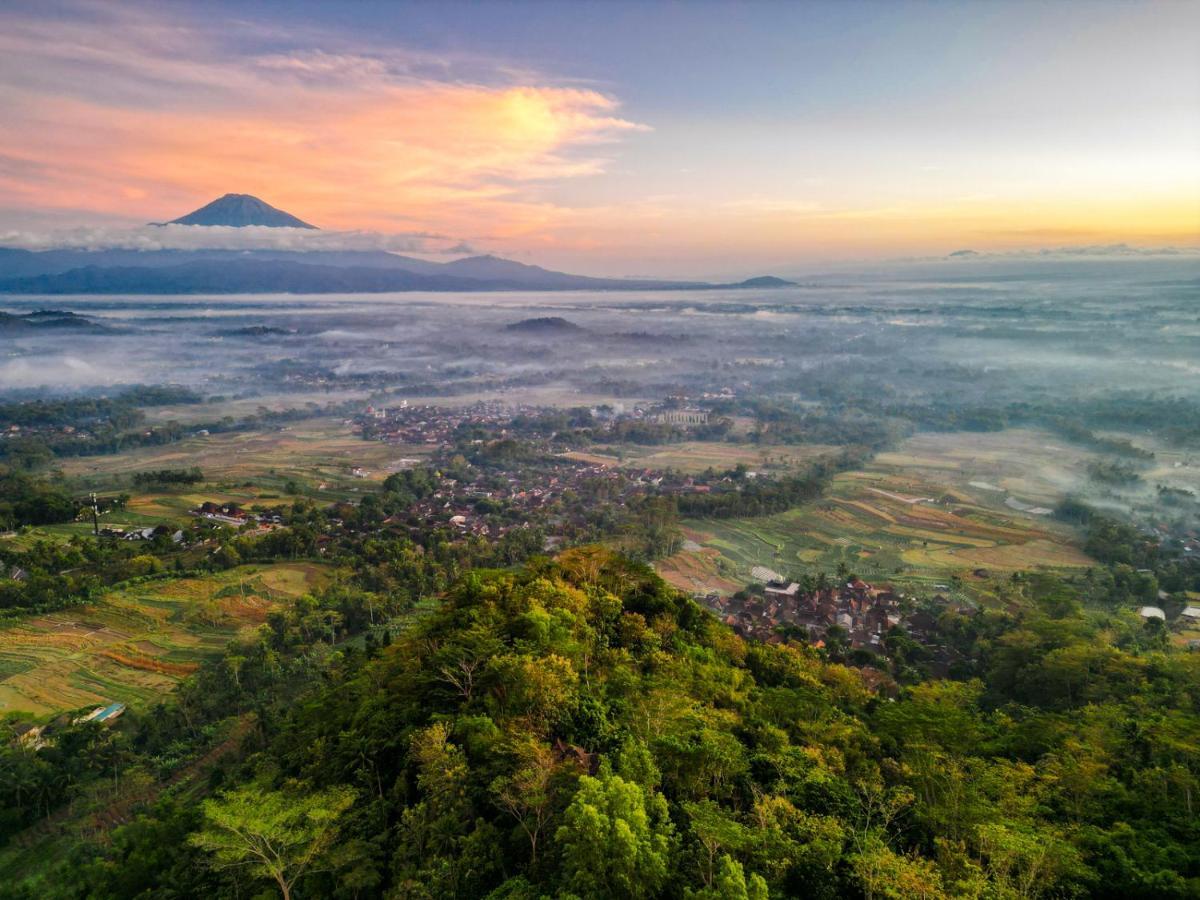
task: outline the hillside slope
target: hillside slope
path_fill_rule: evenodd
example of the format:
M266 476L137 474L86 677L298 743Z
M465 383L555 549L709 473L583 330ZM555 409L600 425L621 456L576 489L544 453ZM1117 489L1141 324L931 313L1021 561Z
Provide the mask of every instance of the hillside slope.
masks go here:
M1195 659L1118 649L1082 615L1062 606L1059 582L1040 582L1023 614L943 627L975 628L987 677L981 681L935 681L914 685L892 703L870 692L861 676L810 648L747 643L646 569L597 548L581 548L519 570L470 573L433 613L386 648L368 644L368 660L354 665L327 656L326 687L273 723L204 809L167 802L123 831L84 876L87 897L148 896L170 886L171 896L232 895L235 875L205 866L205 853L230 843L223 821L270 830L272 821L323 819L323 864L300 880L304 896L347 897L641 898L892 897L1194 897L1200 868L1194 795L1200 730ZM213 697L233 688L216 666L190 695ZM242 648L242 677L270 662L271 647ZM1136 712L1150 696L1160 712L1147 719Z

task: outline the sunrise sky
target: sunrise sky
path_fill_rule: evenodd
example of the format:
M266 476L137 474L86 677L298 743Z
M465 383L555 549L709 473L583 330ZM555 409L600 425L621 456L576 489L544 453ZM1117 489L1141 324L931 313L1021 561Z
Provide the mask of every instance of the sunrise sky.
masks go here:
M1083 3L592 3L66 3L5 1L0 7L0 244L46 246L63 229L96 235L181 215L227 192L248 192L321 227L410 252L492 252L557 268L597 274L704 276L715 273L788 270L804 262L939 255L962 248L997 251L1120 242L1149 247L1200 246L1200 3Z

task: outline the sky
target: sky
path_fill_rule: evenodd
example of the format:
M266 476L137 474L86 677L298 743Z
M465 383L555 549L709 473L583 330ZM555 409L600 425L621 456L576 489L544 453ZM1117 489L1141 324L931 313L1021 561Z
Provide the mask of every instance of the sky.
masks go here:
M322 228L324 246L376 247L430 255L486 252L588 274L693 277L792 270L805 263L938 256L964 248L993 253L1123 243L1142 248L1200 247L1200 2L769 2L281 3L73 2L6 0L0 6L0 244L36 247L164 240L139 225L175 218L227 192L251 193ZM266 240L246 234L219 240Z

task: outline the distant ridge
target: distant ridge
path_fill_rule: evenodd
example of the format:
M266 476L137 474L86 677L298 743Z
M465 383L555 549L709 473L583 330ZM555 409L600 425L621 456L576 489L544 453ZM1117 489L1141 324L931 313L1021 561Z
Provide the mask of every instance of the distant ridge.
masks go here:
M111 265L109 256L102 252L71 257L67 263L91 262L62 270L63 259L50 266L54 271L7 277L4 254L0 252L0 294L67 294L322 293L367 293L417 291L560 291L589 290L612 291L653 290L771 289L783 286L776 280L751 279L737 284L643 281L576 276L500 260L479 266L475 259L464 265L421 263L420 271L413 271L402 257L390 265L330 264L355 259L350 254L257 254L252 251L216 257L203 253L146 252L147 261L161 264L129 265L131 253L116 257L124 264ZM18 271L38 271L36 253L32 259L18 255L12 262Z
M773 288L795 286L795 282L790 281L773 276L760 276L747 279L731 286L738 288Z
M56 295L82 293L183 294L206 293L363 293L417 291L594 291L764 289L790 286L794 283L772 276L760 276L736 283L716 284L701 282L611 278L575 275L485 254L441 262L408 257L380 250L159 249L66 249L37 251L0 247L0 294L35 294ZM230 193L186 215L157 226L297 228L319 230L314 226L251 195Z
M561 317L554 316L550 317L540 317L525 319L505 326L505 330L511 332L518 332L552 334L561 334L575 332L579 332L583 330L580 326Z
M106 327L85 317L70 311L47 309L42 309L23 314L12 314L0 311L0 336L20 333L34 329L63 329L93 331L107 331Z
M251 195L229 193L186 215L166 223L193 226L216 226L237 227L256 226L316 229L316 227Z

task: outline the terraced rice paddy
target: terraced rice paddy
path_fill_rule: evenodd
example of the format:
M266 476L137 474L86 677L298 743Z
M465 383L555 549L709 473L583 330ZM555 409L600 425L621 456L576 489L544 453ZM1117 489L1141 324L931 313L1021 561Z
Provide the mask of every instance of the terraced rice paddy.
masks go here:
M656 564L657 571L667 582L684 591L706 594L712 592L731 594L740 589L743 585L725 574L725 568L732 568L722 557L720 552L713 548L686 549Z
M0 715L18 711L40 716L118 701L137 706L149 705L171 689L206 657L220 651L234 635L259 625L274 606L292 600L320 585L326 577L326 569L317 563L287 563L263 566L246 566L209 576L155 580L114 589L95 604L27 619L0 629Z
M841 563L865 579L932 589L957 575L970 584L977 569L1000 575L1018 570L1067 569L1093 564L1078 548L1078 537L1064 525L1005 506L1010 491L1024 500L1053 505L1062 495L1055 484L1066 483L1085 451L1061 452L1047 436L1036 432L1002 433L995 435L919 435L893 453L884 454L864 470L838 475L826 498L813 504L768 517L731 520L692 520L685 523L685 536L703 549L681 552L659 564L659 570L681 588L726 591L729 583L740 586L750 580L749 569L760 564L788 574L817 569L832 573ZM1028 456L1033 445L1045 447L1040 458ZM1024 466L1018 466L1015 459L1024 453Z

